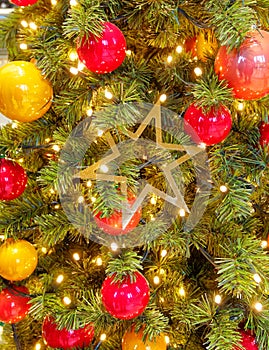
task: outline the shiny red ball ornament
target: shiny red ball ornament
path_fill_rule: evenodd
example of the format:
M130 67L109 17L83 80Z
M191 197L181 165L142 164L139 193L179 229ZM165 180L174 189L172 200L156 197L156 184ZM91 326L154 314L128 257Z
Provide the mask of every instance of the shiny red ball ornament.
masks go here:
M191 53L191 56L192 58L197 57L197 38L195 35L194 37L188 38L187 37L184 43L184 47L186 52Z
M24 286L19 286L13 285L12 288L6 288L1 291L0 296L0 321L6 323L13 324L11 323L16 323L20 321L26 317L30 308L30 304L27 303L32 299L26 295L29 295L29 290Z
M190 135L194 142L199 143L203 143L208 146L216 144L224 140L228 135L231 129L232 124L232 120L230 112L225 106L221 105L217 108L212 107L207 113L203 112L202 108L197 107L195 104L191 104L186 111L184 117L184 125L186 133Z
M259 99L269 93L269 33L263 30L252 32L251 31L238 49L234 49L229 52L227 47L224 46L220 47L215 60L215 71L221 80L225 80L228 82L228 86L233 89L233 94L236 99L250 100Z
M116 275L108 276L105 279L102 285L101 291L102 301L105 308L113 317L120 319L132 319L136 317L142 313L145 309L148 303L150 295L150 291L148 282L143 275L136 271L134 274L135 279L132 282L129 275L124 278L123 281L115 281Z
M34 4L39 0L10 0L10 2L18 6L29 6Z
M259 350L254 336L249 332L242 330L240 330L241 338L241 344L245 350ZM239 348L237 347L233 350L239 350Z
M57 329L57 325L52 317L46 317L43 323L42 328L42 334L45 344L53 348L70 349L81 348L81 349L90 345L93 339L94 335L94 328L92 324L88 324L84 327L76 330L68 330L65 328L61 329Z
M27 176L25 170L17 163L11 160L2 158L0 161L0 200L12 200L20 196L24 192L27 182Z
M269 145L269 123L265 123L263 122L260 127L260 140L259 140L262 147Z
M118 68L124 60L126 55L126 42L124 36L118 27L108 21L103 23L104 28L100 38L92 35L87 38L85 36L82 40L81 44L77 46L77 50L78 56L81 62L91 71L99 74L103 74L111 72Z
M141 218L142 209L138 207L138 209L132 216L130 220L125 227L123 227L122 218L122 211L118 211L116 210L108 217L102 217L102 213L98 212L94 217L96 223L100 229L101 229L108 234L113 235L123 235L128 233L131 231L138 225ZM128 205L132 206L136 199L136 198L132 193L128 193Z

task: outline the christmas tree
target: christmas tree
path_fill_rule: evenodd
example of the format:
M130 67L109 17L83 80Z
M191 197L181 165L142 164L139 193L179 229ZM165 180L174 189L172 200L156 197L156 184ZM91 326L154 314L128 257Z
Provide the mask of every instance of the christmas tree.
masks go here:
M7 49L9 62L0 67L0 111L10 121L0 129L0 224L1 234L0 257L0 344L2 350L59 349L124 350L207 349L212 350L269 349L269 257L267 247L269 224L269 121L269 0L177 0L109 0L15 0L12 12L1 20L0 37L1 47Z

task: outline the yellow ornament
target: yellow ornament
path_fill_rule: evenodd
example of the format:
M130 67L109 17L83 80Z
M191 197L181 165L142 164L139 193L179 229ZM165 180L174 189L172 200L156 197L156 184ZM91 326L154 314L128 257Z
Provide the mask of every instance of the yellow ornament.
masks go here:
M197 37L197 42L196 46L197 54L198 59L202 61L206 61L208 57L214 56L214 55L217 51L218 47L218 43L214 34L211 30L204 30L199 33Z
M143 329L141 329L136 333L134 329L134 327L133 327L128 331L126 331L122 339L122 350L166 350L167 346L164 335L162 332L161 334L151 341L147 338L145 342L142 340L143 336Z
M5 243L0 246L0 262L1 260L0 269L0 275L4 278L11 281L20 281L26 278L33 273L37 265L38 259L37 251L32 244L27 241L23 240L19 240L7 239Z
M49 81L43 78L40 70L33 63L24 61L14 61L6 64L0 68L0 112L8 118L12 120L16 120L20 122L30 122L43 116L48 110L52 104L53 91Z

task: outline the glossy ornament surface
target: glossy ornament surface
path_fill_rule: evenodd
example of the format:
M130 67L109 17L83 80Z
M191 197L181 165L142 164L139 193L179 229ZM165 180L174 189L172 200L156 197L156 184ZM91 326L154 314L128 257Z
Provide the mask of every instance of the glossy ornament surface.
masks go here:
M191 57L193 58L197 57L197 38L195 35L194 37L188 38L186 38L184 44L184 48L186 52L191 53Z
M8 159L0 158L0 200L12 200L20 196L24 192L27 182L27 176L25 170L17 163L13 161Z
M25 240L19 240L7 239L0 247L0 262L1 260L0 269L0 275L4 278L11 281L20 281L26 278L31 275L37 266L38 258L37 252L33 245L29 242Z
M162 333L154 339L150 340L146 339L145 343L142 339L143 337L143 329L141 329L136 333L134 329L134 327L133 327L128 331L126 331L122 339L122 350L165 350L167 349L167 345L165 339L165 335Z
M113 24L109 22L104 22L104 28L101 37L90 35L86 42L86 37L84 37L81 44L77 46L77 50L78 56L81 62L91 71L99 74L103 74L111 72L118 68L124 60L126 55L126 42L124 36L118 27Z
M264 146L262 147L269 145L269 123L265 123L263 122L260 127L260 141L259 139L261 146Z
M150 294L149 284L143 275L138 272L135 272L135 281L131 283L130 276L126 276L122 282L114 282L115 275L109 276L106 277L102 285L101 291L102 301L105 308L113 317L120 319L131 319L136 317L142 313L145 309L148 303Z
M108 234L113 235L122 235L126 234L134 229L139 223L141 218L142 210L140 207L133 215L127 225L123 228L122 217L122 211L119 211L115 210L109 217L102 217L102 213L101 212L97 213L94 217L96 223L100 229L101 229ZM132 206L136 199L136 198L132 193L128 193L128 205Z
M224 45L218 51L215 61L215 71L221 80L225 80L228 82L228 86L233 89L233 94L236 99L250 100L259 99L269 93L269 33L263 30L252 32L250 32L247 37L238 49L233 49L230 53Z
M190 135L194 142L199 143L203 143L208 146L216 144L224 140L228 135L231 129L232 124L232 120L231 115L228 109L224 106L219 106L217 110L212 108L205 114L201 108L195 106L195 104L191 104L186 111L184 117L184 125L186 133Z
M10 0L10 2L18 6L29 6L34 4L39 0Z
M249 332L242 330L240 332L242 338L241 343L241 344L245 350L259 350L259 349L254 336ZM234 350L240 350L237 346Z
M29 290L24 286L17 286L13 285L12 288L6 288L1 291L0 296L0 321L6 323L16 323L20 321L25 318L29 310L31 305L27 303L32 299L26 295L29 294Z
M46 317L43 323L42 328L42 335L44 340L47 345L53 348L70 349L81 348L81 349L90 345L93 339L94 335L94 328L92 324L89 324L82 328L74 330L68 330L65 328L61 329L57 329L57 325L54 321L54 319L50 317Z
M8 118L12 120L16 120L20 122L31 122L43 116L47 112L50 107L52 102L53 92L52 88L48 80L44 79L40 71L33 63L24 61L14 61L6 64L0 68L0 112Z

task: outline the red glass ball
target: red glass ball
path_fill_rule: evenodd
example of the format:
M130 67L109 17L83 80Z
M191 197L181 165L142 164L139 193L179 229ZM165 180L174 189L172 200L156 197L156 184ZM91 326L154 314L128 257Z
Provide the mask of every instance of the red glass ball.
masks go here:
M235 98L247 100L259 99L269 93L269 33L262 30L249 33L245 40L238 49L234 49L228 52L228 48L224 46L220 47L215 60L215 71L221 80L225 80L228 82L228 86L233 89L233 94Z
M186 111L184 117L184 124L185 130L192 138L194 142L199 143L203 143L207 145L213 145L218 143L224 140L228 135L231 129L232 124L232 120L230 112L225 106L219 106L218 109L211 108L206 114L203 112L202 108L196 107L195 104L191 104Z
M81 45L77 47L78 56L81 62L91 71L99 74L103 74L108 73L113 71L121 65L125 58L126 54L126 42L124 36L118 27L113 24L109 22L104 22L104 28L101 37L90 35L87 40L85 36L83 39Z
M150 291L148 282L143 275L138 272L135 272L135 281L131 282L130 276L126 276L122 282L115 282L115 275L107 276L102 285L101 291L102 301L105 308L113 317L120 319L132 319L136 317L142 313L145 309L148 303L150 295Z
M20 196L24 192L27 182L27 176L25 170L17 163L11 160L1 158L0 161L0 200L12 200Z
M192 57L192 58L197 57L197 37L195 36L196 37L187 38L184 43L184 47L186 52L190 52Z
M131 231L138 225L141 218L142 209L140 207L133 215L128 223L124 229L122 226L122 212L120 211L116 211L116 210L108 217L102 217L102 213L98 212L94 217L96 223L97 223L98 227L108 234L113 235L121 235L126 234ZM135 202L136 198L132 193L128 193L128 203L130 206Z
M261 146L265 147L263 146L269 145L269 123L265 123L263 122L260 127L260 142Z
M34 4L39 0L10 0L10 2L18 6L29 6Z
M6 323L13 324L11 323L16 323L20 321L25 318L28 313L30 306L29 302L31 298L23 294L29 294L29 290L24 286L17 286L13 285L12 288L6 288L1 291L0 296L0 321Z
M241 338L241 344L245 350L258 350L258 346L256 342L255 338L251 333L246 331L240 330ZM239 348L237 347L233 350L239 350Z
M46 317L43 323L42 328L42 335L47 345L53 348L69 349L78 348L82 348L90 345L93 339L94 335L94 328L92 324L88 324L84 327L76 330L68 330L65 328L61 329L57 329L57 325L52 317Z

